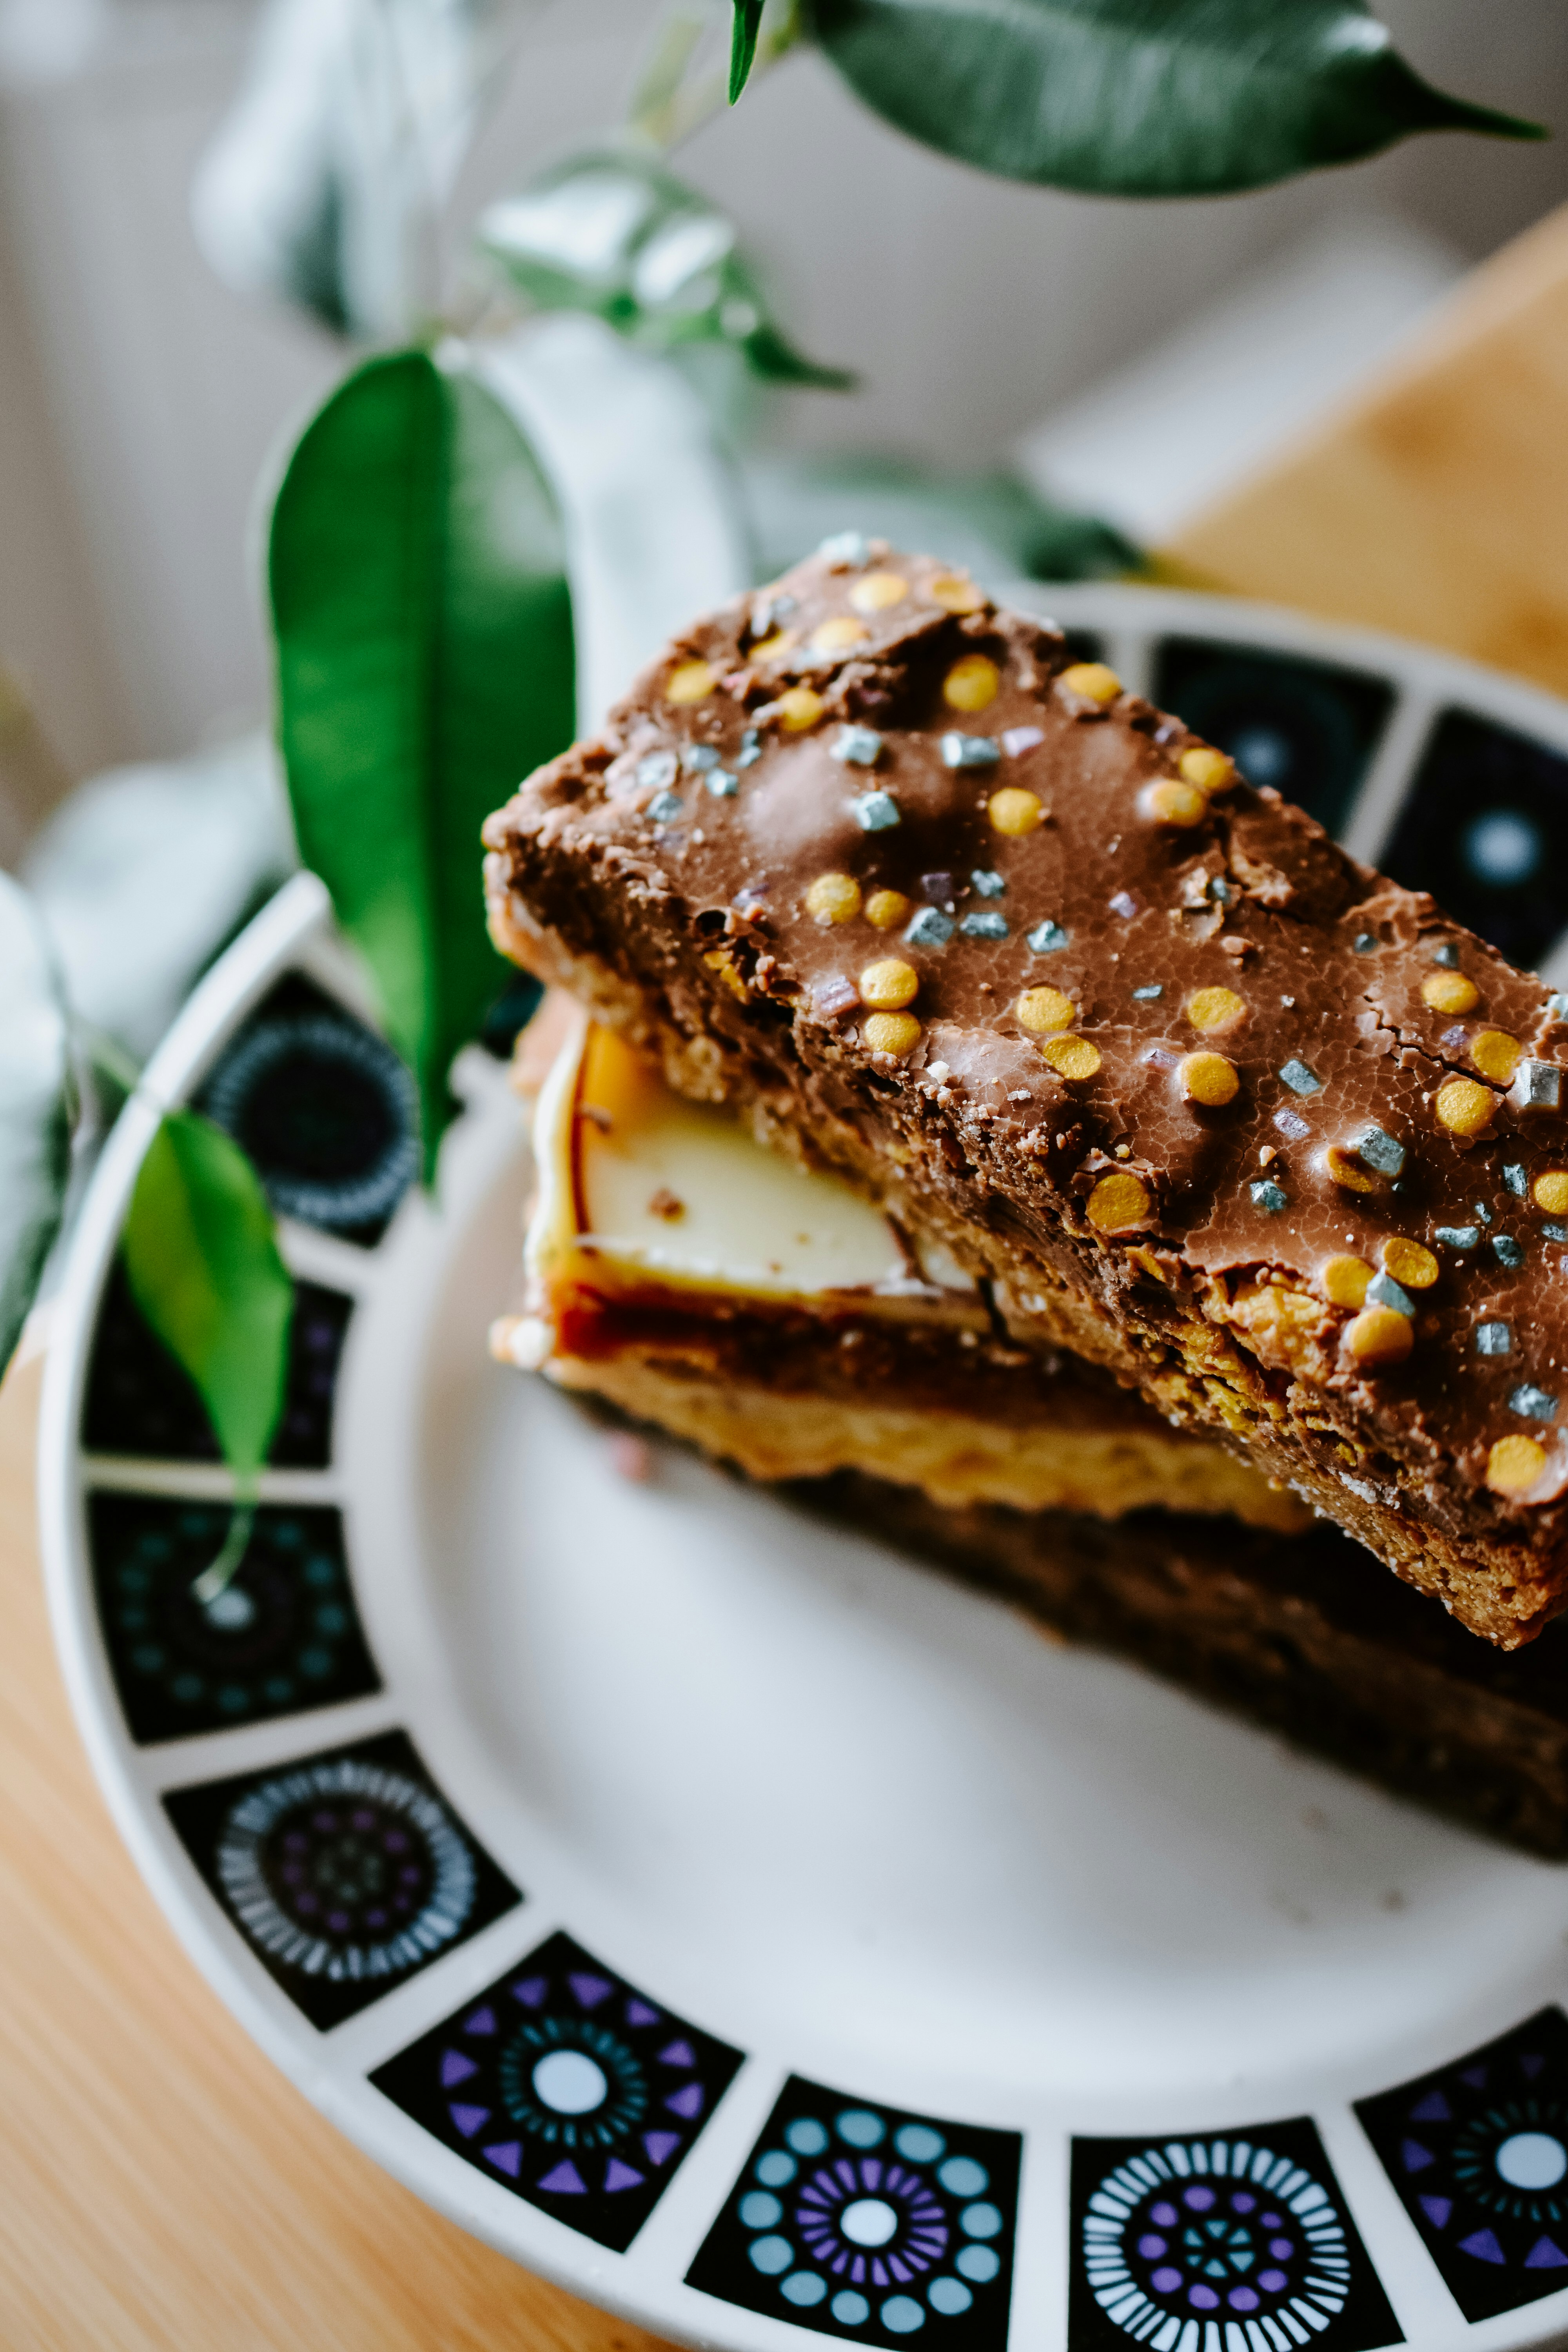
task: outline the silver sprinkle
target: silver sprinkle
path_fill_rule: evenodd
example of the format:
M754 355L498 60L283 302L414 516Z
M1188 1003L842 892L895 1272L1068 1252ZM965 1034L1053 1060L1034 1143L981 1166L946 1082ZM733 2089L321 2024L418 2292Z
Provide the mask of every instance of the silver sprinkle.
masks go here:
M1009 927L1005 918L997 911L984 910L966 914L961 919L959 927L962 933L970 938L997 940L1005 939L1009 935Z
M1440 1226L1436 1229L1435 1238L1441 1245L1458 1251L1473 1250L1479 1244L1481 1231L1478 1225L1462 1226Z
M720 764L720 754L715 747L700 744L686 746L681 754L681 765L688 773L704 773Z
M831 748L831 756L841 762L868 767L875 765L883 749L884 738L874 730L856 725L842 726Z
M745 730L742 737L742 748L735 761L736 768L745 768L756 762L763 755L760 731L753 728Z
M682 814L682 803L679 794L670 791L662 791L647 805L645 814L654 824L662 824L670 823Z
M1407 1318L1412 1318L1415 1310L1414 1302L1402 1286L1385 1273L1378 1273L1367 1286L1366 1299L1374 1305L1388 1307Z
M1250 1196L1255 1205L1270 1214L1279 1213L1288 1204L1288 1196L1278 1184L1268 1180L1253 1181L1249 1186Z
M1354 951L1360 954L1366 954L1373 951L1378 944L1375 935L1364 932L1356 936L1353 941Z
M917 914L903 935L907 942L918 947L944 948L950 940L955 929L952 919L936 908L927 907Z
M993 739L953 731L944 734L941 740L941 754L944 765L951 770L986 768L998 765L1000 758L999 747Z
M1066 948L1069 942L1069 933L1055 920L1044 920L1026 935L1026 945L1037 954L1051 952Z
M1478 1326L1475 1337L1478 1352L1487 1356L1506 1356L1511 1352L1511 1328L1503 1321L1490 1321Z
M674 783L678 772L677 755L671 751L665 750L647 753L639 761L636 772L636 782L639 787L650 790L665 788Z
M1459 951L1457 943L1444 941L1434 948L1432 959L1435 963L1447 969L1458 968Z
M1300 1096L1310 1096L1321 1090L1322 1083L1305 1063L1298 1058L1292 1057L1282 1066L1278 1074L1281 1081L1293 1092Z
M1528 1058L1520 1064L1509 1097L1520 1109L1543 1108L1555 1110L1560 1108L1562 1071L1557 1065Z
M972 886L979 896L988 898L996 898L1004 896L1006 887L1005 879L1000 873L990 869L973 869L970 878Z
M1373 1126L1365 1130L1358 1139L1354 1148L1363 1160L1379 1172L1392 1178L1397 1177L1403 1170L1406 1156L1404 1147L1379 1127Z
M716 798L728 798L735 795L739 788L739 780L736 774L720 768L708 771L705 780L707 792Z
M1509 1400L1510 1409L1521 1416L1544 1421L1553 1420L1557 1410L1558 1398L1531 1384L1519 1385L1511 1393Z
M1500 1235L1493 1236L1491 1245L1498 1261L1505 1267L1515 1270L1525 1263L1525 1252L1519 1241L1512 1236Z
M1503 1171L1504 1180L1508 1190L1517 1197L1525 1198L1528 1193L1528 1182L1526 1171L1522 1165L1514 1163L1506 1165Z
M851 803L851 806L857 820L863 830L870 832L892 828L900 824L900 817L897 803L889 793L883 791L875 791L862 795Z
M1134 1002L1152 1002L1161 999L1163 993L1163 985L1156 983L1140 987L1131 992Z

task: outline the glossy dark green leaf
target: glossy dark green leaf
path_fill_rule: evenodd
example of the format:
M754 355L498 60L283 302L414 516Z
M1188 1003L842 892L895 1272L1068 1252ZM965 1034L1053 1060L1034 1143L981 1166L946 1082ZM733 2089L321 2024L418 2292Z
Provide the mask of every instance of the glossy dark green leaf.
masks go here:
M277 1248L272 1218L261 1184L245 1154L226 1134L200 1115L182 1109L163 1119L141 1167L121 1243L131 1290L145 1319L187 1373L202 1398L226 1461L244 1493L263 1465L283 1406L295 1289Z
M538 310L589 310L640 347L664 352L695 342L728 343L763 380L829 389L847 389L854 378L800 355L770 317L753 267L738 249L733 225L705 198L679 181L648 154L631 151L585 154L555 167L521 193L490 205L479 222L479 247Z
M9 876L0 871L0 1372L8 1362L35 1296L44 1264L59 1223L68 1170L72 1102L68 1033L47 947L28 896Z
M447 1081L452 1060L512 974L487 940L482 898L479 827L527 773L572 740L575 723L574 642L561 520L541 469L510 415L473 377L413 351L370 362L345 381L307 428L291 458L273 511L269 557L282 752L302 858L327 882L340 922L370 963L391 1038L415 1072L421 1096L426 1179L452 1107Z
M733 0L733 16L728 94L730 105L735 104L743 90L753 63L765 0Z
M1426 84L1394 51L1386 29L1359 0L811 0L816 39L864 101L897 127L940 151L1011 178L1089 192L1152 196L1215 193L1262 185L1312 168L1371 155L1415 131L1458 128L1523 139L1544 135L1537 127L1445 95Z

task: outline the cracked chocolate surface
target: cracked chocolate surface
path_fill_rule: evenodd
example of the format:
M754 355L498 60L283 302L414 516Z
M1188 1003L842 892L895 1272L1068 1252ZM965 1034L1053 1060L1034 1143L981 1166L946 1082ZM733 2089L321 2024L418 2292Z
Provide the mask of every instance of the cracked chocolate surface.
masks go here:
M1022 1338L1062 1339L1062 1314L1032 1329L1053 1291L1075 1303L1064 1336L1135 1381L1167 1413L1220 1428L1494 1641L1527 1639L1567 1597L1568 1232L1534 1198L1538 1180L1568 1166L1559 1070L1568 1057L1563 1006L1435 907L1352 862L1304 814L1229 772L1201 793L1183 780L1189 730L1068 657L1050 627L996 610L937 564L874 548L848 560L817 560L697 625L648 670L601 734L540 772L487 827L491 923L502 946L662 1052L676 1084L738 1099L969 1254ZM1349 1256L1409 1326L1404 1361L1357 1360L1358 1307L1337 1302L1328 1264ZM1389 1244L1420 1243L1436 1278L1415 1288L1384 1271ZM1195 1100L1194 1055L1219 1056L1237 1082L1229 1101ZM913 978L907 1002L889 1014L871 967L893 961ZM1468 1134L1444 1123L1439 1090L1467 1080ZM1538 1448L1506 1488L1495 1447L1510 1437ZM816 896L854 912L823 920L807 898L825 876L854 883ZM1428 1002L1434 973L1453 996L1475 995L1461 1013Z

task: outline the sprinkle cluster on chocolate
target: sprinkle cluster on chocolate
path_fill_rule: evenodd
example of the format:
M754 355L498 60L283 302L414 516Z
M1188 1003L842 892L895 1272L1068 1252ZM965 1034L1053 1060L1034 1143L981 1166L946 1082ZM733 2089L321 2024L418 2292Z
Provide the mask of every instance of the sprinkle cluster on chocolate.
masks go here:
M996 610L963 575L847 536L777 584L696 625L647 672L600 735L537 773L486 829L491 924L502 947L659 1052L677 1085L736 1100L968 1255L1018 1337L1066 1343L1113 1364L1172 1416L1221 1429L1493 1641L1527 1640L1568 1597L1568 1127L1563 1102L1568 1005L1414 895L1353 863L1317 826L1094 664L1070 661L1052 627Z

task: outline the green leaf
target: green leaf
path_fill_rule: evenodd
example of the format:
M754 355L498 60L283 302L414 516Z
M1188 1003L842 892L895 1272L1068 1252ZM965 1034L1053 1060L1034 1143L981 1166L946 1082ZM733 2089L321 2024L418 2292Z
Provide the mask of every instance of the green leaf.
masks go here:
M480 824L530 771L571 742L575 724L573 627L560 518L541 469L510 414L471 375L413 351L371 361L344 381L305 430L289 463L273 510L269 555L281 745L301 856L327 883L340 922L370 963L390 1036L415 1073L421 1097L426 1181L453 1107L447 1084L451 1063L512 974L487 940L481 886Z
M1388 32L1360 0L812 0L816 39L867 105L928 146L1011 178L1089 192L1143 195L1196 194L1255 187L1316 167L1371 155L1418 130L1465 129L1522 139L1546 135L1538 127L1443 94L1426 83L1394 50Z
M802 356L770 318L755 269L737 247L733 225L710 203L644 153L628 151L591 152L555 167L519 194L491 205L481 216L477 230L481 248L538 310L589 311L641 347L663 353L694 342L722 342L738 352L761 380L846 390L855 379Z
M295 1288L277 1248L270 1212L261 1184L245 1154L226 1134L199 1114L182 1109L164 1117L142 1163L121 1243L132 1293L145 1319L188 1374L202 1398L226 1463L243 1492L252 1488L268 1454L283 1405Z
M733 0L734 14L732 28L728 96L731 106L737 102L744 89L754 59L765 0Z
M47 944L27 894L10 877L0 871L0 1372L9 1360L35 1296L47 1253L58 1229L67 1182L74 1106L67 1025Z

